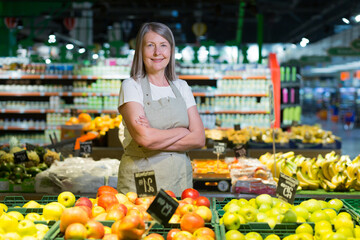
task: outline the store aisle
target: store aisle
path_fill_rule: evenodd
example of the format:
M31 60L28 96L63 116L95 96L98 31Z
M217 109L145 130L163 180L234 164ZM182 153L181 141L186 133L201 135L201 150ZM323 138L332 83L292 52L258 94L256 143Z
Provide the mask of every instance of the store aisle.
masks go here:
M355 128L346 130L343 123L335 123L329 120L327 121L322 121L315 117L313 118L305 117L307 118L302 118L302 123L312 125L317 124L321 124L322 128L325 130L332 131L334 135L341 137L342 141L342 147L341 151L343 155L349 155L351 159L355 158L356 156L360 154L360 128Z

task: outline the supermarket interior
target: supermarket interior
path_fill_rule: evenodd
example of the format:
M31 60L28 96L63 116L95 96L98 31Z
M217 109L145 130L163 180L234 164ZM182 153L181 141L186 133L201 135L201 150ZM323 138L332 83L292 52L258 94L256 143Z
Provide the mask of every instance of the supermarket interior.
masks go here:
M0 4L0 170L0 240L72 239L223 240L360 239L360 1L354 0L208 0L144 0L33 0L2 0ZM120 91L133 66L138 32L142 25L149 22L161 22L170 29L175 42L171 58L175 60L175 76L190 87L205 133L205 145L201 148L179 150L174 142L156 150L136 142L136 149L144 155L128 162L133 145L123 145L120 141L125 126L125 138L135 133L126 127L132 113L121 115L118 111ZM162 187L176 184L163 185L163 173L183 171L167 163L156 169L137 170L133 173L119 172L121 162L140 166L142 161L168 155L190 158L192 170L187 172L193 182L178 193ZM121 192L118 187L118 178L129 174L136 191ZM165 43L169 43L165 34L154 31ZM177 85L165 81L170 90ZM143 43L136 51L141 50L145 52ZM149 68L143 59L143 69Z

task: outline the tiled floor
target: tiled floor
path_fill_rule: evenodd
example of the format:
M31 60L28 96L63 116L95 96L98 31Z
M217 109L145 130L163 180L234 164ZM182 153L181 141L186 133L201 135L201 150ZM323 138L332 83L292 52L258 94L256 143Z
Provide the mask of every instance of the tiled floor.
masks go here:
M356 156L360 154L360 128L346 129L344 128L344 124L342 123L336 123L329 121L331 120L326 121L322 121L316 118L303 117L302 119L302 123L312 125L316 123L321 124L322 128L326 130L332 131L334 135L341 137L342 141L342 150L341 148L342 155L349 155L351 159L355 158Z

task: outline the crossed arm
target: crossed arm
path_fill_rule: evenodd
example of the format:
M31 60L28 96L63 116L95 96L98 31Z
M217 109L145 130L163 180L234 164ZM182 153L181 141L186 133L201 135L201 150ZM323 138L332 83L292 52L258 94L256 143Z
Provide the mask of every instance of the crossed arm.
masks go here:
M138 102L128 102L119 107L119 111L123 117L130 134L136 143L144 147L152 150L175 151L186 151L191 149L204 147L205 141L205 136L203 124L197 110L196 106L191 107L188 109L189 123L189 128L175 128L163 130L150 127L145 115L143 108Z

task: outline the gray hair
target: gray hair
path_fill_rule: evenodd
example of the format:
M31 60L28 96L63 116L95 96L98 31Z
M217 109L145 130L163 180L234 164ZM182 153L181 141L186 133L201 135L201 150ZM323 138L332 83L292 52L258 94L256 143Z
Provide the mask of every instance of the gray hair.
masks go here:
M171 49L171 54L169 63L165 69L165 76L168 81L176 80L175 65L175 42L173 34L169 27L164 24L155 22L150 22L148 23L144 23L141 27L138 33L136 38L136 42L135 53L131 69L130 75L133 79L137 79L142 78L146 76L146 71L145 66L143 62L143 53L142 55L143 39L145 34L151 31L156 33L163 37L170 43Z

